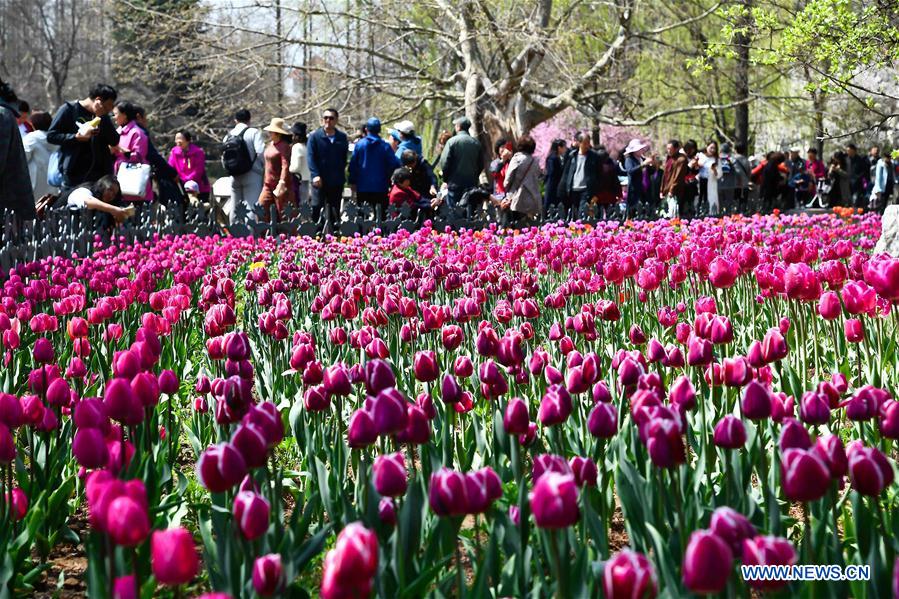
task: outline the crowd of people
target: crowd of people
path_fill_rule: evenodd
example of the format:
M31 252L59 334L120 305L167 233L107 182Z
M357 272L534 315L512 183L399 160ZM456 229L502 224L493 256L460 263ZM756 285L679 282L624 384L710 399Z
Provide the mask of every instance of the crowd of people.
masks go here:
M156 149L148 132L147 113L142 106L120 99L114 87L95 84L83 99L67 102L53 113L32 109L0 81L0 204L24 219L38 218L51 206L102 213L108 225L138 216L155 201L165 206L208 205L222 227L284 218L288 207L301 207L320 228L340 225L347 200L368 208L374 220L407 218L419 223L431 217L494 219L504 226L520 226L546 219L557 220L716 216L722 214L842 205L881 211L891 200L898 175L894 156L874 145L863 155L852 142L833 154L825 165L816 148L749 157L746 147L713 141L702 147L695 141L668 140L663 156L650 151L649 144L636 138L617 151L594 145L591 133L581 132L573 140L555 139L543 161L535 157L536 143L530 136L497 140L489 150L471 133L472 123L466 116L453 120L453 132L442 132L432 162L425 157L422 139L411 120L402 120L386 131L378 118L370 118L351 135L341 130L337 108L322 110L320 126L309 134L306 123L287 124L283 118L272 118L266 127L254 127L248 109L236 111L233 126L220 143L221 164L231 183L229 206L217 203L206 169L207 155L188 130L177 131L167 159Z

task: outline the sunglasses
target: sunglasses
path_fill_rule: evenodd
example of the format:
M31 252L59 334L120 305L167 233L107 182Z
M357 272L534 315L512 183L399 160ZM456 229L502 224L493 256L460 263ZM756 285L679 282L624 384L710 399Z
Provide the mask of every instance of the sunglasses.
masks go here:
M322 118L322 120L336 120L337 117L336 117L332 115L323 115Z

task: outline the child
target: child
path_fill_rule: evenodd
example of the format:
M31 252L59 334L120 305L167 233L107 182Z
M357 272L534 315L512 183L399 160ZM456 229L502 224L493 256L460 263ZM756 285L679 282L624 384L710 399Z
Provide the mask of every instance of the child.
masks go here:
M419 209L426 211L431 210L431 202L412 188L412 174L408 168L402 167L395 170L392 176L392 180L393 186L389 194L389 202L391 207L391 211L394 217L399 214L401 208L405 205L411 207L411 216L414 218Z

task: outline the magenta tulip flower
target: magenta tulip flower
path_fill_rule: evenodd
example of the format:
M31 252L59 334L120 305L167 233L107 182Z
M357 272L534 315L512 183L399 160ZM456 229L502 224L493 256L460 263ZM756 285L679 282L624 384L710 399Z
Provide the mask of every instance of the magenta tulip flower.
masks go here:
M603 583L606 599L651 599L656 596L658 589L657 579L651 563L646 556L628 549L622 549L604 564Z
M398 452L392 454L382 455L375 458L372 467L372 474L375 488L381 496L397 497L405 494L407 487L407 474L403 453Z
M232 513L238 528L245 539L252 541L262 536L268 530L270 513L271 509L268 501L260 495L251 491L240 491L234 498Z
M151 538L151 563L154 576L161 585L176 586L189 583L197 574L199 570L199 559L192 535L184 528L180 527L154 531Z
M269 597L275 595L284 583L284 575L282 561L280 554L268 554L255 559L252 571L252 581L253 587L257 594L262 597Z
M578 521L580 514L578 503L578 489L573 475L554 472L546 472L537 480L530 498L530 506L537 526L541 528L554 529L561 529L573 525Z
M684 585L691 591L698 594L718 594L726 587L733 560L733 552L727 542L713 532L704 530L699 530L692 533L683 558L682 571Z

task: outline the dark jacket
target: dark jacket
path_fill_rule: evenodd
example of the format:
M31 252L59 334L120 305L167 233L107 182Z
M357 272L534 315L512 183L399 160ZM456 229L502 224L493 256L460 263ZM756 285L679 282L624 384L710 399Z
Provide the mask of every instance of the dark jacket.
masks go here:
M547 157L545 164L544 187L544 201L545 205L551 204L557 201L558 186L562 176L563 166L561 157L556 153Z
M329 140L321 126L309 138L307 142L307 159L311 180L320 177L324 188L343 187L346 181L346 168L349 150L348 139L344 132L336 129L333 141Z
M437 188L437 180L432 168L428 162L424 158L420 158L414 168L410 169L412 174L411 187L426 199L431 197L431 187Z
M15 212L18 217L27 220L35 218L36 214L32 186L21 135L16 122L17 110L5 103L0 103L0 209L7 209Z
M389 145L378 136L369 134L356 143L349 164L349 183L356 186L356 191L362 193L386 193L390 188L390 179L393 171L400 167L400 162Z
M483 154L483 149L480 142L465 130L458 132L448 140L444 147L439 164L444 182L459 189L466 190L476 186L484 165Z
M563 162L562 172L558 186L557 191L558 198L563 201L567 200L571 194L577 163L577 157L579 153L579 148L575 147L568 151ZM599 156L595 150L589 149L586 155L584 167L584 179L585 189L589 197L593 197L597 194L599 187Z
M625 156L625 169L628 178L627 199L628 204L633 205L638 203L647 201L649 190L644 189L642 160L637 158L631 154Z
M80 125L95 119L94 115L88 111L77 101L64 103L56 113L47 134L48 142L59 146L59 168L64 178L66 187L73 187L82 183L96 181L106 175L113 174L114 159L108 147L119 144L119 135L108 114L103 116L98 127L98 134L88 141L79 141L75 139Z
M866 157L858 154L854 156L846 156L848 171L850 188L852 193L863 191L867 183L869 176L869 165Z
M155 175L160 178L171 179L177 177L177 172L159 152L155 147L149 132L144 127L140 127L143 132L147 135L148 141L148 149L147 162L152 168Z

